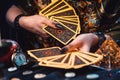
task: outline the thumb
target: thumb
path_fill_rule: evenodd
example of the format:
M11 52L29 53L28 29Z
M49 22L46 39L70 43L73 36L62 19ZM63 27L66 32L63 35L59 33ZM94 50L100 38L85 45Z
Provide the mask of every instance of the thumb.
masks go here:
M81 47L82 45L83 47L83 44L81 40L80 41L79 37L78 37L75 39L70 43L64 47L62 48L61 53L66 53L66 52L74 50Z
M68 44L69 45L65 46L61 49L61 54L63 54L76 49L78 47L76 45Z

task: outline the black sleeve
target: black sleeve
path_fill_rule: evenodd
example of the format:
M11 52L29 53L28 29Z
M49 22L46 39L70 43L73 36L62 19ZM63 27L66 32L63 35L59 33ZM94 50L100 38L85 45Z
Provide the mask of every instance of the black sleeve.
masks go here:
M102 15L102 21L101 19L102 24L110 24L108 25L113 24L117 21L115 20L118 20L120 17L120 0L115 0L117 1L113 0L103 0L103 5L105 13Z
M103 4L105 12L103 16L102 14L102 17L101 22L102 26L105 25L104 28L107 28L105 29L106 31L105 32L110 35L111 35L111 36L117 43L117 45L118 43L120 47L120 35L119 37L120 33L120 19L119 21L120 17L120 0L103 0Z
M108 15L116 13L120 10L120 0L115 0L117 1L113 0L103 0L104 10L105 8L106 13L110 14Z
M2 0L0 3L0 26L1 34L2 38L9 38L10 36L9 37L10 28L6 21L6 17L5 17L8 10L14 3L14 1L12 0Z
M24 10L24 13L25 11L28 15L32 15L38 13L39 9L38 5L36 4L34 0L14 0L16 6L17 6L23 10Z
M2 12L0 13L3 13L7 11L14 3L14 1L12 0L2 0L0 4L0 9Z
M14 1L12 0L2 0L0 4L0 18L3 19L5 19L5 16L7 11L14 3ZM4 20L2 20L2 21L3 21Z

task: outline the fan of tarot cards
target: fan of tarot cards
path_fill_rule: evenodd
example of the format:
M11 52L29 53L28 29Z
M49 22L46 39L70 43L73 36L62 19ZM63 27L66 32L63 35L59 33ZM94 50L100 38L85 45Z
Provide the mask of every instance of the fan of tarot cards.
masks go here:
M60 27L57 29L55 29L48 26L46 26L43 28L47 33L60 42L65 45L68 43L78 35L76 34L79 34L81 29L80 26L80 21L78 16L75 11L73 7L68 4L65 0L55 0L53 1L47 6L39 12L40 15L44 15L45 16L51 20L53 20L55 23L57 27Z
M80 33L81 28L80 27L80 22L79 18L76 13L73 7L70 6L66 1L62 0L55 0L47 6L42 10L38 13L41 15L43 15L56 22L57 27L60 27L60 29L54 29L48 26L45 26L43 29L50 35L57 40L65 45L69 42L76 37L76 35ZM76 51L67 52L66 54L62 54L61 52L61 48L59 47L51 47L47 48L37 49L32 50L28 50L28 54L33 58L36 59L40 66L44 66L51 67L67 69L74 68L80 68L88 65L93 64L101 60L102 60L103 56L98 54L90 53L86 52Z
M65 54L61 54L61 48L59 47L48 47L50 48L45 48L32 50L28 50L28 54L33 58L36 59L40 66L44 66L58 68L68 69L75 68L73 69L81 68L85 66L87 66L91 64L93 64L97 62L102 60L103 58L103 56L98 54L86 52L78 51L74 51L68 52Z

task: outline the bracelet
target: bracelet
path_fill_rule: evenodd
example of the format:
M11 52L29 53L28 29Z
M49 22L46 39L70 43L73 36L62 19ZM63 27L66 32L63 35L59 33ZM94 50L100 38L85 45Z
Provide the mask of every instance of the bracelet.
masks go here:
M94 34L98 36L98 46L102 45L102 44L106 39L105 35L101 32L94 32Z
M26 16L24 14L20 14L17 16L16 17L14 21L14 25L16 29L19 29L20 27L19 20L22 16Z

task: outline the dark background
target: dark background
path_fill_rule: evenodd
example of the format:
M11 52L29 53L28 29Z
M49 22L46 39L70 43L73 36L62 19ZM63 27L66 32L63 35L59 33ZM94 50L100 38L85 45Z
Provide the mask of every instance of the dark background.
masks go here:
M11 26L7 24L5 17L5 15L9 7L13 4L12 0L11 1L7 0L2 0L0 4L0 28L1 32L2 36L1 34L2 38L7 39L12 39L13 37L14 32L15 30L14 29L10 27Z
M21 28L19 29L18 30L11 26L7 23L6 18L5 16L8 9L14 4L16 4L15 1L16 0L2 0L0 4L0 24L1 38L4 39L8 39L13 40L17 42L18 42L18 43L24 51L28 50L29 49L33 49L33 47L31 43L30 45L31 42L30 41L34 40L32 38L34 37L32 36L33 34L32 33L26 30Z

